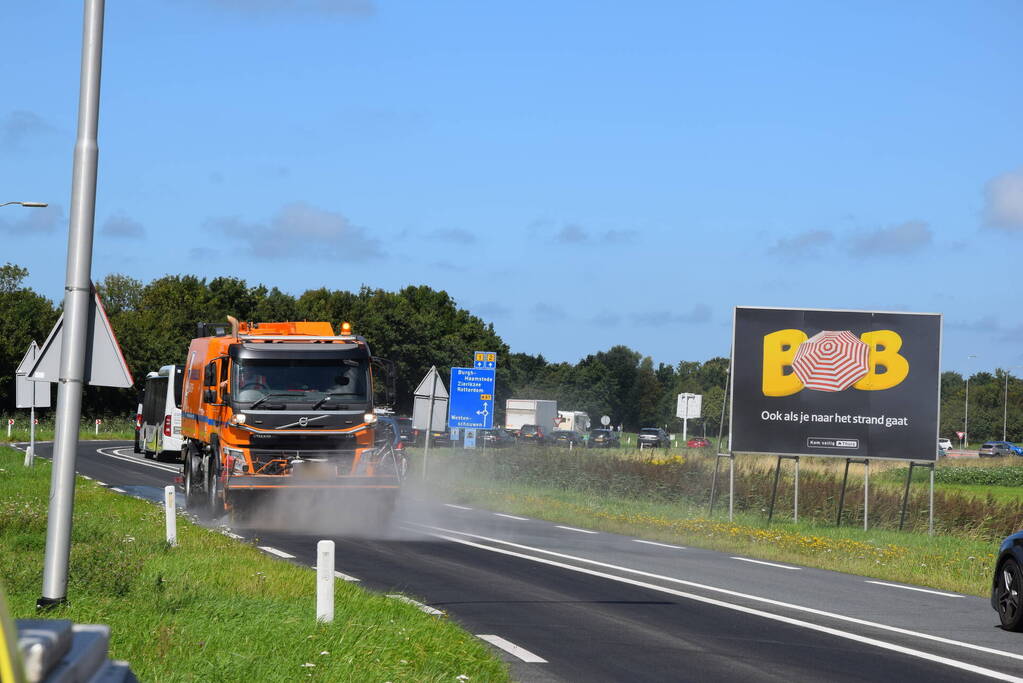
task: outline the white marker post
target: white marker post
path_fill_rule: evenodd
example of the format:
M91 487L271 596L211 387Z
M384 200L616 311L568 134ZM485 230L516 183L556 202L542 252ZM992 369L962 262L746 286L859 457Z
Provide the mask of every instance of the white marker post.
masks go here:
M177 546L176 533L176 515L175 486L169 485L164 488L165 494L166 541L169 546L173 547Z
M9 418L7 424L7 437L9 441L9 438L10 440L12 427L15 421L11 418Z
M335 580L334 571L335 564L334 559L335 543L330 540L322 540L317 542L317 563L316 570L317 574L316 587L316 621L326 623L332 623L334 619L334 584Z
M95 433L98 437L99 427L100 425L102 421L102 420L98 418L96 419L95 420Z

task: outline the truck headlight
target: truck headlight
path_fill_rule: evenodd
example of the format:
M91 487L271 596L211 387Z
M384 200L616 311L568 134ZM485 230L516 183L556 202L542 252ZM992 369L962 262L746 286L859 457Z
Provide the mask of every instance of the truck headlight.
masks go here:
M230 448L223 448L223 452L228 458L228 463L229 471L234 475L247 474L247 464L243 450Z
M366 413L364 416L364 422L367 424L373 424L377 422L377 415L373 413Z
M243 413L236 413L229 419L229 423L233 425L241 425L246 423L247 416Z

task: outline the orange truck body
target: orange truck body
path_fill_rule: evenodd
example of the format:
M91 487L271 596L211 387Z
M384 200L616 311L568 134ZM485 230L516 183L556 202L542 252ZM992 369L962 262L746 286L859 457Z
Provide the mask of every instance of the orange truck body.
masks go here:
M182 433L186 505L217 511L229 509L264 492L276 490L363 490L392 500L400 486L399 468L393 456L387 460L376 446L372 358L366 339L351 334L347 322L338 336L328 322L239 323L232 319L230 327L199 324L201 336L192 340L185 363L182 392Z

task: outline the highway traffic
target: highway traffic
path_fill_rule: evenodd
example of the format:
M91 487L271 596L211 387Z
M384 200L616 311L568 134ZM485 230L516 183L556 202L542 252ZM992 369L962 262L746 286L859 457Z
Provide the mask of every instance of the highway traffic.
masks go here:
M1023 681L1023 660L1017 635L997 629L997 617L985 599L627 537L430 499L411 486L404 491L390 528L372 537L332 531L329 524L318 530L232 526L226 517L206 524L287 561L313 566L317 539L335 540L337 576L379 592L417 601L425 612L441 612L499 649L518 681L715 680L994 680ZM77 456L77 471L115 492L161 502L164 487L180 475L180 465L143 459L125 442L81 442ZM38 453L47 458L51 444L39 444Z

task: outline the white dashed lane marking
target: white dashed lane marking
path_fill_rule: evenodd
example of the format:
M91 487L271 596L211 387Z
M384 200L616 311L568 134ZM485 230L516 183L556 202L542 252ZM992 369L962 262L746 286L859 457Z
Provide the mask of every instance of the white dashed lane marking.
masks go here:
M662 543L639 539L633 539L635 542L650 545L674 549L685 549L685 547L673 545Z
M463 506L452 504L443 504L447 507L462 510L472 510L472 508L470 507Z
M517 520L522 521L527 521L528 518L516 516L508 514L502 513L493 513L497 516L505 518Z
M444 614L444 612L402 595L398 594L388 594L387 597L392 598L411 605L430 615L439 616Z
M731 557L731 559L752 563L779 568L791 570L800 570L803 568L790 566L746 558L738 557Z
M910 586L902 585L870 580L865 582L882 586L902 589L927 593L946 597L961 598L965 596L945 592Z
M491 635L477 634L477 637L499 648L525 662L530 663L548 663L546 660L519 646L497 635Z
M596 531L581 529L567 526L557 525L556 524L556 528L580 533L591 534L597 534L600 533Z
M259 549L271 554L287 559L294 559L295 556L285 552L272 547L266 546L258 546Z

